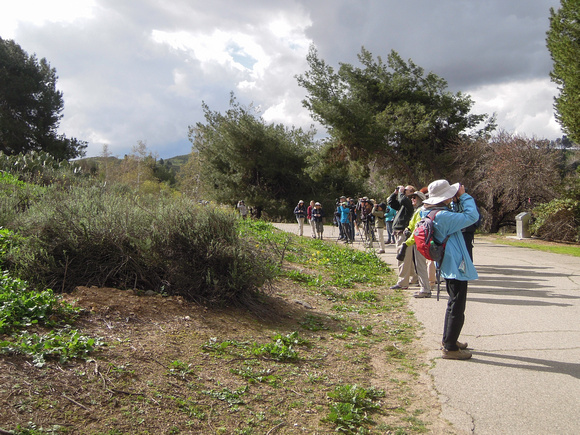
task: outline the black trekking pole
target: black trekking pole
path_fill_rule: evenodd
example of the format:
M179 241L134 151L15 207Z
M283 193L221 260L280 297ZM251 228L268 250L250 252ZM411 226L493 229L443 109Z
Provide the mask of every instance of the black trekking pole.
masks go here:
M436 274L437 292L437 296L436 300L439 301L440 291L440 269L438 266L436 269Z

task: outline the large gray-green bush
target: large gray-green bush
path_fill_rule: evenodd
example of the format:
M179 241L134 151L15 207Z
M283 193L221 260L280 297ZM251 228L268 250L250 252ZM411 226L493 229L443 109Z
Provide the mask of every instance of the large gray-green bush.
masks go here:
M137 197L130 193L94 186L90 187L48 188L42 200L30 205L25 212L19 214L11 226L23 237L23 243L9 255L11 267L21 278L42 287L49 287L59 291L69 291L80 285L89 286L147 289L174 295L181 295L190 300L205 302L239 301L254 293L273 273L272 263L247 240L239 238L236 228L236 217L218 208L199 205L185 199L166 197Z

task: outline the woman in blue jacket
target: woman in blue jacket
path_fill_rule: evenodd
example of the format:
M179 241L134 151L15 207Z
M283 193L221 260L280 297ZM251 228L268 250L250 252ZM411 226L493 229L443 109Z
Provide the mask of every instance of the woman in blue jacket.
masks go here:
M386 244L396 243L395 242L395 238L393 234L393 220L396 214L397 210L393 209L392 207L386 206L385 215L385 223L387 232L387 236L388 240L387 239Z
M450 186L447 180L436 180L428 186L429 197L423 203L426 210L440 209L434 220L434 239L441 244L448 235L444 255L441 265L441 275L446 281L446 289L449 296L444 325L442 358L447 359L469 359L472 355L467 349L467 343L457 342L464 323L468 281L477 279L478 275L468 252L461 230L477 222L479 215L473 198L465 192L465 188L459 183ZM447 208L454 199L459 199L464 209L460 212L453 212Z

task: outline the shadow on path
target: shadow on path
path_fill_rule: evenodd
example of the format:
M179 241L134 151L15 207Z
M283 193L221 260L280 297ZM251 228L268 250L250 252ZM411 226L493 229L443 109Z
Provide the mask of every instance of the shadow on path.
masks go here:
M571 363L526 357L510 355L473 351L474 358L470 361L480 364L489 365L544 372L563 374L571 376L580 380L580 363ZM499 359L505 361L497 361L487 360L476 358L483 357Z
M549 284L559 279L568 277L572 274L550 272L554 267L547 267L502 265L500 266L476 266L480 276L478 280L472 282L469 287L469 293L480 297L470 297L471 301L492 304L498 304L530 306L558 306L565 307L574 305L563 300L573 301L579 299L580 296L552 292L558 287ZM518 297L514 298L481 297L485 294Z

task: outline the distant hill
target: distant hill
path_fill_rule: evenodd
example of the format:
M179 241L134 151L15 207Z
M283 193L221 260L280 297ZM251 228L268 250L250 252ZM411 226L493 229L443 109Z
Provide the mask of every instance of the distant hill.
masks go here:
M188 155L182 155L173 157L166 159L164 159L165 162L170 163L172 167L176 169L176 172L179 172L180 168L187 163L188 159L189 161L190 154L186 154Z
M123 160L116 157L103 157L101 156L97 157L92 157L82 158L75 161L88 167L98 167L106 161L108 165L117 165ZM158 159L157 162L163 161L164 166L169 167L176 173L180 172L181 167L186 164L188 160L190 155L188 154L173 157L165 159Z

